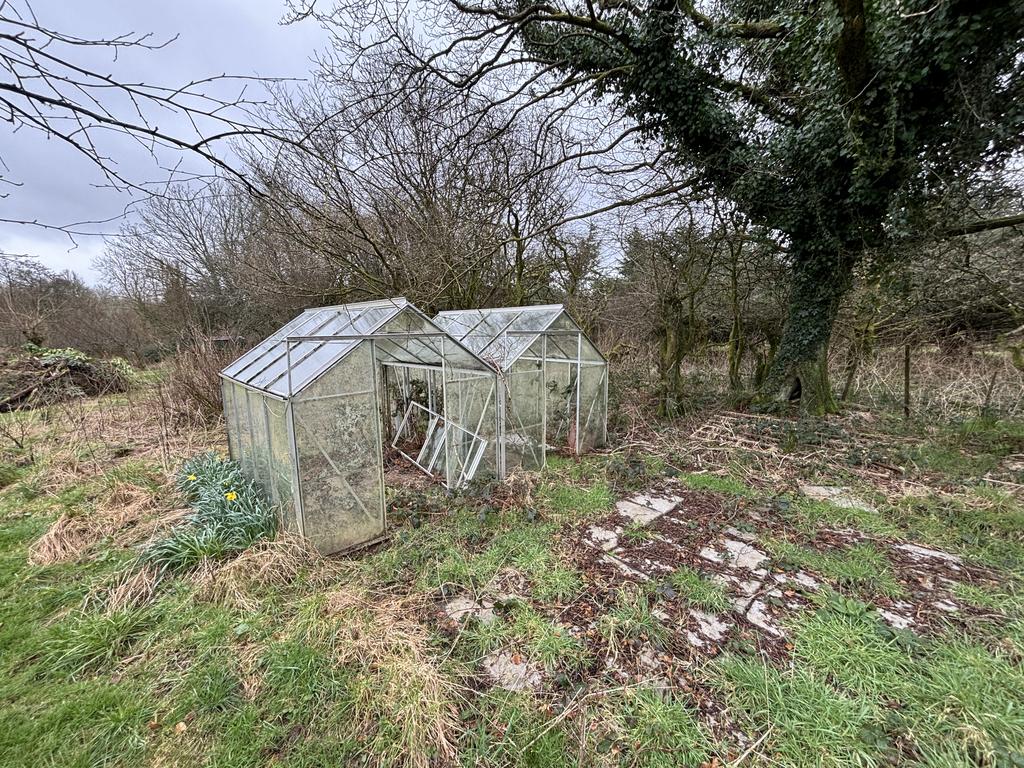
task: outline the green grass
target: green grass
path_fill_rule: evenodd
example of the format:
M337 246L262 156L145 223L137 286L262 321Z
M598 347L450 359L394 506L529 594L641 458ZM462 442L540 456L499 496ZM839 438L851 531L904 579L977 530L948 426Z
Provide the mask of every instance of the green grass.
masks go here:
M733 716L745 727L766 736L761 750L770 757L767 763L785 766L874 766L882 764L886 745L881 727L884 721L882 708L873 699L853 694L843 694L805 668L798 667L781 670L752 659L730 656L717 663L712 683L721 690Z
M608 511L613 507L615 500L610 489L603 482L598 482L593 485L584 487L547 483L539 491L538 500L542 508L555 520L577 520L595 516Z
M919 638L908 633L893 632L872 609L862 603L833 596L824 599L821 609L796 621L794 635L796 669L825 685L834 685L845 696L863 702L873 702L877 710L887 702L898 702L900 706L890 709L883 724L890 738L908 739L929 763L957 765L968 764L998 765L1024 759L1020 747L1024 742L1024 672L1017 661L954 636L948 639Z
M730 476L725 476L706 473L681 473L676 478L680 483L693 490L710 491L740 497L750 497L756 495L756 491L741 481Z
M787 570L806 569L820 574L844 589L868 597L874 596L897 597L903 594L903 589L896 579L892 566L884 555L874 546L868 543L859 543L843 549L821 551L803 547L783 539L766 539L764 544L777 566Z
M730 609L731 602L725 589L722 585L712 581L693 569L686 566L679 566L670 576L668 581L672 588L678 593L679 597L695 607L710 613L722 613Z
M814 500L801 496L792 502L788 511L789 517L803 523L806 530L811 531L820 526L835 528L853 528L873 535L892 537L898 537L902 535L901 529L877 509L848 508L825 501Z
M693 709L671 692L642 687L625 691L610 703L611 715L621 730L624 754L628 764L643 768L673 768L677 766L698 766L704 764L715 750L710 736L698 720Z
M654 539L654 534L648 526L642 523L634 521L625 526L622 532L621 538L628 543L633 544L639 544Z
M1024 504L1006 492L991 487L968 485L959 494L935 493L923 496L908 496L886 509L886 514L907 531L909 538L962 555L988 565L1018 570L1024 562Z
M651 596L648 589L632 586L619 588L613 607L598 620L598 632L607 644L610 652L614 654L627 642L646 640L657 648L668 636L668 630L653 613Z

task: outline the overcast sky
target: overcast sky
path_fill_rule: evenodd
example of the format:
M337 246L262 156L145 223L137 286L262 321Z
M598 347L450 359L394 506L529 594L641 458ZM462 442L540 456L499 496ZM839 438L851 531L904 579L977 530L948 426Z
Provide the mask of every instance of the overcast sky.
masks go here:
M153 32L158 39L180 36L172 45L157 51L129 51L114 62L109 52L85 62L124 80L178 86L193 79L222 74L304 78L310 72L312 55L325 43L323 30L311 22L282 26L283 0L177 0L168 3L145 0L30 0L42 26L84 37L107 38L128 32ZM7 176L23 184L0 202L4 218L34 220L56 224L107 219L122 212L128 200L125 195L97 187L105 182L90 163L70 149L37 133L23 130L13 135L8 124L0 122L0 143ZM0 252L35 255L45 264L55 269L72 269L93 283L97 278L89 263L104 248L101 237L77 237L77 249L64 235L29 226L0 223ZM161 170L144 154L118 139L107 149L125 175L137 183L161 179ZM117 222L103 228L116 231Z

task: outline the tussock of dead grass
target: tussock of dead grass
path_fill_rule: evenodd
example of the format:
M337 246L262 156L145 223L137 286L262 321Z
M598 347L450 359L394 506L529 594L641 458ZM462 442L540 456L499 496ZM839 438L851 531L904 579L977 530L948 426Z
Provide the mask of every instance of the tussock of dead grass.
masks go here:
M148 520L145 525L141 524L157 507L157 500L152 490L132 483L117 483L97 501L92 510L78 514L62 513L46 532L30 547L29 562L34 565L45 565L77 559L105 538L113 537L120 546L127 546L136 542L166 523L165 519Z
M455 741L459 730L457 713L460 696L457 684L442 672L430 650L428 629L414 618L423 604L416 598L398 598L368 593L356 587L347 586L327 594L320 611L307 626L308 639L329 646L337 663L357 670L357 702L353 712L358 727L368 741L367 754L372 754L384 765L406 765L412 768L425 768L453 763L456 753Z
M120 572L108 588L102 597L104 614L109 615L130 609L135 609L150 601L155 592L160 580L159 573L151 567L146 567L128 570Z
M325 585L337 575L335 566L321 555L308 541L288 534L279 534L276 539L258 542L235 558L224 563L207 562L196 571L193 577L196 587L195 595L200 599L246 610L256 610L260 603L260 595L265 595L269 589L287 586L304 574L313 585Z
M496 487L492 493L492 503L503 509L525 508L533 505L534 501L533 495L538 481L536 473L519 470L512 472L500 483Z

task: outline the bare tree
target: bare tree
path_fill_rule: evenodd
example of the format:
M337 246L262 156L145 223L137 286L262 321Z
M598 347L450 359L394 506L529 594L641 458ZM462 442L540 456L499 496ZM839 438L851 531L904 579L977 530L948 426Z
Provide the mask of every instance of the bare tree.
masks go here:
M99 50L109 52L113 61L128 50L158 50L173 43L175 38L157 39L150 34L126 33L104 38L88 38L47 26L36 15L29 0L0 0L0 116L11 131L36 131L90 160L111 188L139 197L165 192L168 179L205 179L213 169L253 191L257 191L231 157L230 144L242 140L290 141L280 132L269 130L258 118L259 99L246 94L271 82L264 79L219 75L185 83L165 85L131 81L85 64ZM111 137L120 137L149 155L159 171L149 180L128 177L110 153ZM103 222L55 222L42 215L27 219L0 218L2 222L57 229L73 236ZM7 197L29 181L11 177L0 150L0 196Z

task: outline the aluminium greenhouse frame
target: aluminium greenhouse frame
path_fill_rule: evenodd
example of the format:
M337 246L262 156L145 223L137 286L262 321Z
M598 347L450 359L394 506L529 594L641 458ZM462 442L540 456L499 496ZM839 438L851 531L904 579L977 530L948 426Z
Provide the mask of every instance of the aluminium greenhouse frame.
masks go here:
M606 359L561 304L440 312L434 321L495 369L502 382L500 412L499 475L503 477L512 467L537 468L544 466L548 449L561 445L575 455L607 442L608 367ZM552 417L564 418L571 415L571 423L563 437L559 429L551 430ZM524 423L523 413L531 413L530 423ZM529 388L518 387L518 381L526 381ZM534 405L540 405L540 414L534 412ZM522 450L516 457L516 445Z
M280 509L283 528L309 538L324 552L336 552L379 540L386 529L384 462L385 430L394 430L388 448L402 454L411 464L455 490L484 472L502 479L514 468L541 468L549 450L560 447L576 455L606 441L608 372L606 360L560 304L442 313L432 321L402 297L307 310L225 368L221 373L230 452Z
M387 368L425 368L437 374L443 391L441 412L444 465L437 471L448 485L463 483L485 456L495 455L497 439L495 372L402 298L307 311L224 369L222 379L230 452L264 489L271 501L280 506L283 528L311 539L323 552L335 552L378 540L386 528L383 467L383 418L381 408ZM454 421L468 413L473 417L473 431Z

